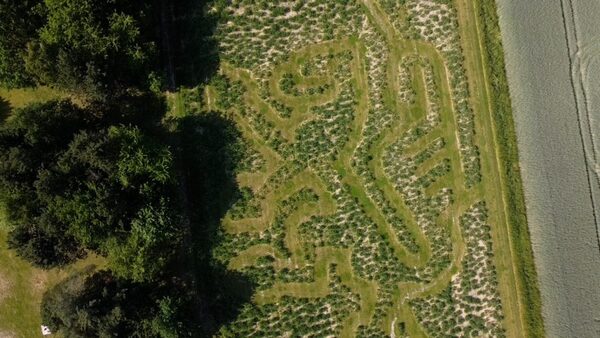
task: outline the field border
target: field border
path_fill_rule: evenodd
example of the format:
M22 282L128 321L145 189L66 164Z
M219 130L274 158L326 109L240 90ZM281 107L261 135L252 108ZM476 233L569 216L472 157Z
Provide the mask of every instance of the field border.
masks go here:
M541 306L541 296L539 288L534 256L531 244L519 160L518 146L511 101L506 73L504 55L499 23L496 0L467 0L473 2L475 10L481 29L478 29L482 45L483 65L487 76L486 87L495 94L488 97L493 121L499 161L501 180L504 186L503 193L507 211L507 218L512 248L516 252L513 262L518 271L518 291L526 327L526 337L545 337Z

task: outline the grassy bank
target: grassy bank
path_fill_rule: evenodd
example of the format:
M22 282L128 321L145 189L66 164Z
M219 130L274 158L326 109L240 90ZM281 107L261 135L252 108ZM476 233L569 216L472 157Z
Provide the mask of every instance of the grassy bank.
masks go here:
M496 127L500 158L502 164L504 180L507 185L505 192L513 248L519 258L515 263L519 271L520 285L520 295L526 310L524 314L527 325L527 337L544 337L543 319L541 313L541 300L527 220L526 210L519 165L518 149L508 85L505 69L504 56L495 0L475 0L481 23L485 57L490 86L494 95L491 99L494 121Z

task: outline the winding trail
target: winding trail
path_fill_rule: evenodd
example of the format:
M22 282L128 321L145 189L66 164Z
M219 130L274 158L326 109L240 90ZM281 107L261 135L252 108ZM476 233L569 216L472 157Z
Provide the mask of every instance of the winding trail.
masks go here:
M250 71L224 64L220 71L233 81L239 81L245 89L244 103L273 125L284 141L292 144L297 141L297 129L316 118L311 108L331 103L340 95L343 86L334 75L335 61L330 62L321 74L304 76L299 69L302 60L343 52L352 53L350 67L355 99L354 114L344 147L326 165L336 174L382 237L400 263L415 270L427 267L437 257L432 257L432 243L423 224L419 224L418 213L410 202L410 195L394 182L384 166L383 160L391 146L416 129L421 131L417 137L405 145L396 161L407 161L431 148L433 143L443 140L443 146L434 150L426 160L414 167L414 180L424 177L442 164L449 163L450 171L432 179L431 185L419 189L424 198L440 196L448 191L452 198L430 226L442 228L450 238L449 262L423 283L394 281L393 300L387 305L381 330L393 337L400 335L396 323L400 322L411 337L427 337L427 332L417 319L410 305L412 300L438 295L450 285L453 277L462 271L466 248L460 217L471 207L488 196L483 186L468 188L463 170L465 159L461 157L461 149L457 113L453 103L449 71L442 55L432 44L421 41L406 40L398 33L378 3L373 0L362 0L369 20L386 40L389 52L385 65L388 109L399 113L399 118L373 137L365 134L365 128L373 109L370 98L365 45L356 37L314 44L295 52L284 62L275 66L268 79L261 83ZM301 190L310 190L318 196L318 202L298 201L294 210L284 220L284 251L271 244L257 244L239 252L229 263L229 269L239 269L254 266L260 258L268 256L274 258L273 267L276 271L309 267L314 268L314 280L302 283L276 282L269 288L256 294L254 300L258 304L277 303L282 297L317 298L328 296L333 266L342 283L360 297L360 309L350 314L343 324L340 337L353 337L359 326L369 326L374 320L380 286L374 281L360 277L353 270L353 249L327 246L311 248L298 231L299 226L315 216L324 217L334 215L339 206L316 169L305 163L298 169L289 169L292 177L273 185L270 179L280 171L286 169L286 158L269 147L265 138L254 128L248 116L238 111L233 114L247 137L266 161L265 169L261 172L241 174L239 178L240 185L250 187L261 199L261 216L239 220L226 217L223 224L229 234L260 233L270 228L281 213L277 206ZM416 57L421 63L410 66L409 74L414 84L424 91L413 104L400 101L399 67L404 58ZM414 241L416 248L410 249L405 246L387 217L389 213L372 194L373 189L379 189ZM281 87L281 79L289 74L294 78L295 85L302 89L322 86L323 90L316 95L290 94ZM363 142L369 137L367 168L374 181L369 181L354 160ZM286 118L264 97L265 92L292 110ZM431 68L431 81L426 78L426 64ZM501 195L501 182L496 182L494 186ZM464 19L467 8L458 6ZM493 147L491 140L486 140L486 149ZM497 230L496 236L509 236ZM499 217L500 228L505 218ZM306 254L313 249L315 255Z

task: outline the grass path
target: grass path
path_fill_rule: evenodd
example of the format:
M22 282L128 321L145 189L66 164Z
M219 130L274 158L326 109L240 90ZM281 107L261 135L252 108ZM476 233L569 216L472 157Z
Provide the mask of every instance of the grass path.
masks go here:
M484 192L492 209L490 214L495 215L497 219L493 228L496 263L500 278L499 286L507 318L505 320L508 335L516 337L526 332L523 315L525 311L518 292L522 287L519 283L517 267L519 258L514 251L511 239L511 227L508 221L508 213L505 189L507 189L507 184L503 172L502 163L499 156L497 138L491 103L492 96L489 86L489 80L486 72L482 41L478 22L479 18L472 0L458 0L457 5L461 30L461 38L465 46L466 68L470 86L473 90L472 103L477 111L481 112L478 116L480 135L477 140L482 149L484 185ZM499 179L489 179L495 177Z
M458 0L459 26L465 49L469 88L475 88L471 100L476 112L476 140L482 151L483 183L467 189L463 171L465 159L461 158L457 116L453 103L449 72L442 56L430 43L402 39L378 3L373 0L363 0L369 19L385 38L390 52L385 67L388 86L384 95L387 108L400 113L400 117L380 133L368 147L369 156L368 167L374 178L374 185L392 206L397 217L403 220L417 247L416 253L404 246L378 204L369 194L370 184L359 173L352 160L365 138L365 127L371 110L366 69L365 46L355 37L308 46L294 53L283 63L275 66L266 83L269 95L292 109L289 118L282 117L271 104L262 97L259 82L250 71L224 64L221 72L234 81L240 81L245 89L244 102L272 124L287 142L295 143L298 127L315 118L310 108L333 102L340 94L341 86L333 75L334 61L323 74L305 76L298 70L302 61L321 55L350 51L354 57L350 65L355 89L356 113L344 147L330 164L367 216L376 224L378 232L389 244L398 260L407 267L422 268L432 259L431 244L401 192L388 178L382 161L387 149L403 135L416 127L429 125L426 133L404 149L401 161L408 160L428 148L435 141L444 139L444 146L416 168L415 175L423 176L446 159L450 162L451 171L423 191L427 196L434 196L446 188L451 189L454 200L438 218L434 226L447 227L452 245L450 264L427 283L399 282L395 288L393 306L387 309L386 319L381 328L385 333L394 336L402 334L395 326L396 321L403 321L406 332L412 337L427 337L427 332L419 323L408 301L437 295L447 288L453 278L461 271L466 245L461 229L460 216L478 201L485 200L494 216L491 220L496 265L500 276L500 290L506 315L505 324L509 336L518 336L523 329L521 303L513 290L518 287L517 273L512 264L515 260L510 240L503 189L505 182L494 179L502 169L497 156L494 130L489 103L490 96L483 64L481 47L477 29L477 16L469 0ZM307 261L304 241L298 232L298 226L313 216L326 216L335 214L337 206L318 174L308 166L280 185L272 186L268 179L286 165L286 160L272 150L244 114L235 114L243 133L266 159L266 169L258 173L246 173L239 177L240 184L262 194L261 217L239 220L225 219L224 226L229 233L262 232L271 225L279 213L277 205L302 189L312 190L319 198L317 202L301 202L285 220L285 246L290 254L289 258L271 244L259 244L245 249L229 262L230 269L240 269L254 265L259 258L269 255L275 259L274 267L277 271L314 265L314 281L307 283L276 283L270 288L255 295L254 301L260 304L277 302L284 296L319 298L328 295L333 265L343 284L360 296L361 307L344 321L341 336L352 337L359 325L367 326L373 319L377 298L378 283L357 277L352 268L352 250L327 246L315 248L314 262ZM435 87L429 89L423 66L412 66L413 84L420 89L415 104L407 104L400 101L397 94L400 90L399 66L403 59L414 54L431 64ZM300 89L322 86L326 89L315 95L291 95L283 91L279 80L288 73ZM428 89L435 93L439 102L439 123L427 120L434 98L427 95Z
M439 53L430 45L418 42L408 42L400 40L393 27L377 3L371 0L363 0L375 22L386 37L390 46L391 54L390 63L416 52L421 56L430 59L439 85L436 91L440 96L442 121L440 125L441 130L437 133L434 131L422 138L413 151L424 148L421 143L429 143L442 134L448 142L446 149L453 149L445 153L450 157L454 173L460 173L462 166L458 148L457 124L451 98L449 79L445 65ZM450 180L445 180L442 184L451 186L456 196L457 202L445 221L450 223L453 248L451 265L431 282L425 285L417 283L400 283L395 306L399 311L394 318L402 318L406 324L406 329L411 337L422 337L427 336L418 323L408 304L408 300L434 295L440 292L449 284L451 279L460 269L465 250L465 245L462 237L458 216L476 201L477 196L466 190L463 175L454 175ZM382 136L382 142L374 153L379 154L381 150L389 146L389 142L394 140L394 136L401 135L403 130L408 130L407 126L403 126L403 121L397 121L395 126ZM429 102L421 102L423 106L428 106ZM405 112L409 110L405 108L401 110ZM393 65L389 68L398 68ZM412 45L412 49L406 47ZM422 166L421 170L425 170Z
M369 164L377 178L376 182L396 209L398 216L405 220L420 249L416 254L409 251L399 242L393 229L367 194L362 179L353 171L352 158L363 136L363 130L369 109L368 85L364 67L364 48L355 41L347 40L334 43L330 42L306 48L294 55L289 62L276 67L269 82L270 94L294 109L289 119L283 119L259 96L259 86L248 71L233 68L226 64L222 72L234 80L241 81L247 91L246 103L261 113L280 130L288 141L293 141L295 135L294 130L303 122L312 119L309 108L333 100L340 92L332 76L309 77L305 82L312 85L323 83L331 84L331 89L308 100L287 95L280 90L277 79L284 73L291 73L301 78L297 71L297 60L311 56L351 48L353 55L352 72L357 89L357 115L354 120L349 139L337 160L332 164L368 216L377 224L380 234L388 239L398 259L408 266L421 267L429 261L431 253L428 240L401 196L386 177L381 162L384 150L402 134L414 126L401 119L386 131L371 150L375 157ZM324 215L333 213L333 206L324 189L318 182L318 178L308 169L268 194L263 201L262 217L235 221L226 219L225 227L230 233L262 231L272 223L276 215L275 205L302 188L310 188L320 196L318 205L302 204L286 221L286 245L292 254L288 260L271 245L261 244L246 249L230 262L230 267L236 269L253 265L259 257L274 256L276 260L274 265L277 270L306 265L301 243L296 232L297 226L307 217L305 213ZM327 247L317 249L315 261L315 281L311 283L277 283L272 288L257 295L255 299L257 303L275 302L283 295L301 297L325 297L328 293L330 266L336 264L343 283L360 296L362 304L360 311L349 316L343 327L342 336L351 337L359 324L368 325L373 314L377 291L376 284L355 277L351 268L351 250ZM410 153L415 153L442 134L450 140L448 147L454 148L451 158L454 171L460 172L461 164L458 152L456 128L445 67L438 53L425 44L399 40L404 49L397 48L387 68L390 79L397 79L397 65L403 56L419 52L424 56L433 59L434 68L438 83L443 84L438 89L445 121L438 132L433 132L411 148ZM450 221L454 245L452 264L433 281L427 285L404 283L398 285L398 304L392 312L406 322L408 331L415 336L425 335L408 306L408 300L438 293L448 284L451 277L459 271L464 251L458 216L461 212L443 216L443 221ZM473 201L464 187L464 179L455 174L451 181L453 188L461 197L457 208L466 209ZM246 136L262 147L264 143L257 134L243 129ZM420 108L425 111L429 104L424 96ZM432 162L419 169L426 171L438 163ZM393 104L405 111L409 109L393 100ZM380 13L375 10L371 14L376 22ZM367 7L377 9L376 5L367 1ZM271 170L259 174L268 177ZM392 331L392 325L386 325L386 331Z

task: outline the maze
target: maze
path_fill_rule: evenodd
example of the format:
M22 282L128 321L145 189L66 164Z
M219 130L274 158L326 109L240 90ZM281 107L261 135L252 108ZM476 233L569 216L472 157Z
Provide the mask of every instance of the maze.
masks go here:
M221 80L227 84L207 87L211 109L221 111L235 120L249 146L246 169L237 176L243 194L223 220L220 246L214 250L215 258L252 279L258 285L252 302L220 333L224 336L241 337L402 337L505 336L503 308L498 287L488 206L481 188L485 178L481 174L479 150L474 139L475 128L459 35L456 8L448 1L309 0L293 2L232 0L219 29L222 54Z

